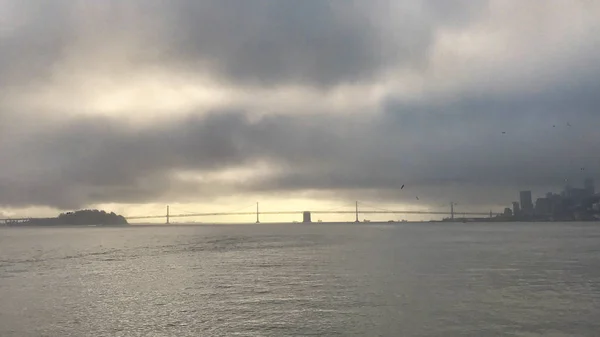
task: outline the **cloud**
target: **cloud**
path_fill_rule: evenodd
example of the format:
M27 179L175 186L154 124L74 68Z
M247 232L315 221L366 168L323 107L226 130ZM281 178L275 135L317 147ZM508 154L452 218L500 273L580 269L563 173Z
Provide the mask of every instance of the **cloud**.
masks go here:
M209 74L234 85L255 86L301 85L330 87L345 83L372 81L392 67L412 67L424 63L438 26L453 25L468 19L483 8L480 1L453 1L449 4L436 1L392 3L386 0L377 0L368 2L271 0L241 1L194 0L156 1L105 1L101 3L36 0L25 3L10 2L12 8L8 14L17 16L14 27L2 41L3 59L0 69L12 79L23 83L55 76L57 71L85 71L90 68L100 67L105 70L121 71L125 67L157 67L190 74Z
M250 1L225 1L179 2L171 8L168 19L178 24L169 24L167 44L172 52L166 57L191 68L201 62L206 62L211 70L219 76L237 82L270 86L290 83L306 85L330 86L345 82L357 82L371 80L387 67L397 63L415 63L424 57L431 38L431 28L408 16L404 17L400 24L391 22L392 18L384 12L384 2L376 1L370 4L339 2L258 0ZM391 29L396 29L394 39L390 39Z
M53 2L34 0L26 4L14 1L4 1L0 3L0 14L2 18L0 32L0 86L28 85L32 81L48 75L54 63L60 61L64 48L68 45L73 27L68 17L68 7L66 2L61 0Z
M147 203L166 200L211 200L220 196L306 193L325 198L366 198L408 203L446 204L449 200L473 204L507 204L519 188L556 189L567 179L580 180L585 175L598 176L600 165L593 157L600 138L595 126L600 124L600 63L600 41L594 32L599 28L600 6L583 2L563 6L559 0L544 3L501 1L335 1L255 0L54 2L39 0L28 2L0 1L0 17L14 18L0 34L0 205L11 207L46 206L68 209L103 203Z
M220 113L201 123L191 118L181 124L160 126L140 132L129 128L112 119L93 117L84 117L40 131L36 130L20 140L2 144L4 169L0 180L5 199L4 204L29 205L42 205L50 203L54 206L80 206L98 201L107 202L112 200L127 201L143 201L158 197L169 188L171 170L189 168L209 170L246 161L230 133L243 124L238 119L244 116Z
M207 198L222 196L227 193L316 192L350 196L361 192L372 194L376 191L387 199L409 202L415 198L398 190L405 183L415 193L435 193L435 197L421 194L422 199L439 203L452 197L442 190L456 190L456 185L462 185L467 199L469 189L496 186L517 188L521 186L551 187L562 183L567 178L579 178L580 166L597 173L600 167L591 155L600 139L593 125L600 123L600 116L587 114L549 117L538 110L549 106L539 106L530 113L517 116L496 115L497 119L477 115L479 104L485 105L485 101L475 104L464 104L436 106L411 107L401 114L402 107L388 107L388 115L374 117L364 116L348 119L341 115L268 115L256 120L246 110L216 111L202 118L190 117L139 131L120 125L114 119L85 117L2 148L4 168L0 181L3 192L0 203L15 206L50 205L61 208L71 208L94 203L123 202L131 203L144 202L170 197L188 199L192 193ZM218 180L210 178L215 172L242 168L261 162L273 170L261 175L257 171L244 180ZM189 172L198 177L196 181L180 180L177 172ZM476 108L465 112L460 111L464 106ZM501 104L488 100L488 104Z

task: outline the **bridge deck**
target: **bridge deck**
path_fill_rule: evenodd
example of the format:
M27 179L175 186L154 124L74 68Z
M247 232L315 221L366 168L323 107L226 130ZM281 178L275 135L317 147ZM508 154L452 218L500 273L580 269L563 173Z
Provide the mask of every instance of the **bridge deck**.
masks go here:
M473 216L483 216L498 215L501 213L479 212L461 212L433 211L416 211L372 210L350 210L346 211L309 211L310 213L315 214L342 215L353 215L378 214L383 215L387 214L392 215L403 214L416 215L420 215ZM202 217L225 216L245 216L268 215L301 215L306 211L268 211L258 212L214 212L200 213L178 214L169 214L137 216L124 217L128 220L157 219L164 218L179 218ZM39 218L6 218L0 220L0 224L20 223L38 219Z
M169 215L169 218L202 217L215 216L239 216L266 215L301 215L305 211L268 211L264 212L226 212L204 213L178 214ZM447 215L452 216L451 212L412 211L331 211L309 211L313 214L319 214L342 215L346 214L350 215L359 214L401 214L424 215ZM131 220L165 218L167 215L161 215L139 216L126 217L126 219ZM454 215L483 216L490 216L489 212L484 213L482 212L455 212ZM492 213L492 215L498 215L498 213Z

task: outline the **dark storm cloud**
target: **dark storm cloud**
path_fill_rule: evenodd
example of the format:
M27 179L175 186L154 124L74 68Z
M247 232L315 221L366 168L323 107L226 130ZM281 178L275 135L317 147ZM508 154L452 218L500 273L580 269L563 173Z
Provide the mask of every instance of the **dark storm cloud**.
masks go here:
M245 125L245 116L237 113L220 112L205 120L190 118L179 124L162 126L140 132L118 124L115 120L88 117L71 121L65 125L46 130L35 130L20 139L7 139L0 147L4 174L0 176L1 204L24 206L29 204L38 205L48 204L59 207L85 205L93 202L126 201L131 202L146 201L158 198L163 193L167 193L171 183L169 175L175 169L213 170L233 165L240 165L250 160L241 150L236 136Z
M329 85L349 81L366 81L377 75L388 66L399 63L414 63L423 58L431 38L432 28L408 16L395 32L387 31L390 17L385 15L382 1L376 1L370 4L360 2L328 1L263 0L254 1L232 0L212 1L179 1L170 6L168 20L174 24L167 24L168 44L173 52L169 57L193 68L198 60L208 62L211 70L233 81L271 85L281 83Z
M455 0L445 2L436 0L396 2L386 0L354 1L239 0L207 0L203 1L171 1L165 11L166 27L163 38L172 52L167 57L181 63L189 69L202 62L207 62L212 71L236 83L246 83L263 85L292 84L328 86L349 82L366 82L382 74L390 67L424 67L437 29L444 26L464 24L485 9L487 1Z
M242 110L217 111L204 118L187 118L141 131L122 126L112 119L82 118L56 128L32 134L2 146L4 174L0 176L1 203L10 206L47 205L64 208L104 202L147 202L175 195L179 198L201 197L209 198L233 191L243 193L269 193L313 190L344 198L357 196L407 202L414 201L416 193L424 202L442 204L449 200L487 203L491 201L506 202L507 193L489 192L515 190L521 187L542 189L559 187L566 179L581 180L580 166L592 175L600 172L600 164L594 155L600 140L596 127L600 122L598 99L593 95L583 95L584 89L557 98L553 91L526 99L493 95L469 97L456 101L400 103L389 103L384 116L347 118L340 115L317 114L305 115L270 115L258 120L249 119L250 114ZM258 160L266 161L282 170L265 178L239 183L197 183L180 181L171 174L179 169L206 173L253 163ZM579 100L581 105L571 107L571 112L565 115L557 101ZM404 183L408 188L400 191Z
M17 21L21 23L7 37L0 40L0 72L4 79L19 82L45 79L65 55L81 53L78 47L97 48L99 52L119 48L122 39L137 39L141 47L135 55L126 55L129 63L203 74L208 73L234 84L275 86L283 84L319 86L332 86L348 82L364 82L375 78L391 67L423 67L436 30L442 26L466 22L483 8L482 1L455 0L448 2L435 1L394 3L386 0L362 1L230 0L177 0L171 1L145 0L86 2L35 0L16 4ZM89 67L93 67L103 60L90 60ZM78 57L91 57L83 54Z
M334 163L329 154L343 150L347 129L357 122L324 116L271 116L258 121L250 121L248 113L241 111L217 111L205 118L190 117L168 124L140 130L121 125L115 119L85 117L49 128L33 128L5 137L0 145L0 158L4 168L0 176L0 204L11 206L44 205L65 208L103 202L145 202L155 200L171 192L176 193L181 199L192 195L211 197L227 192L229 187L244 188L237 186L185 183L173 178L172 173L183 170L207 173L254 163L258 160L265 160L277 165L295 165L298 159L304 165L317 166ZM326 124L340 123L342 128L326 130Z
M72 41L73 34L76 28L68 14L69 2L61 0L54 1L35 0L26 2L8 2L12 11L0 14L7 16L6 20L0 20L4 27L0 27L1 32L0 37L0 87L5 87L30 85L32 81L40 80L49 76L53 65L61 60L64 50ZM4 9L0 5L0 10Z

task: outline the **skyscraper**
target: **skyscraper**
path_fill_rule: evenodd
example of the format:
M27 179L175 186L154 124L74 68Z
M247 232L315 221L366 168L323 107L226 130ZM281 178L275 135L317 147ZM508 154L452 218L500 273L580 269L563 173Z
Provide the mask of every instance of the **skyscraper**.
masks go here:
M533 210L534 206L533 207L532 195L531 191L521 191L520 194L520 201L521 209L526 213L531 214Z
M571 198L572 190L573 189L571 185L568 182L561 194L562 197L565 198Z
M514 202L512 203L513 207L513 215L517 216L518 215L520 214L520 206L519 202Z
M539 198L536 200L535 209L535 213L538 215L549 215L551 212L552 208L551 203L551 199L547 198Z
M594 180L591 178L586 178L584 182L584 189L586 190L586 194L588 194L588 196L591 196L595 194L595 189Z

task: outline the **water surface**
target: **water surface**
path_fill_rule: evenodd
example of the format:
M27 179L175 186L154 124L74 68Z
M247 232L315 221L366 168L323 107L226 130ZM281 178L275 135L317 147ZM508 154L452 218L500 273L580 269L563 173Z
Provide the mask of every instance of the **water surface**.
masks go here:
M105 228L0 228L0 336L383 336L600 336L600 224L512 224L320 224Z

